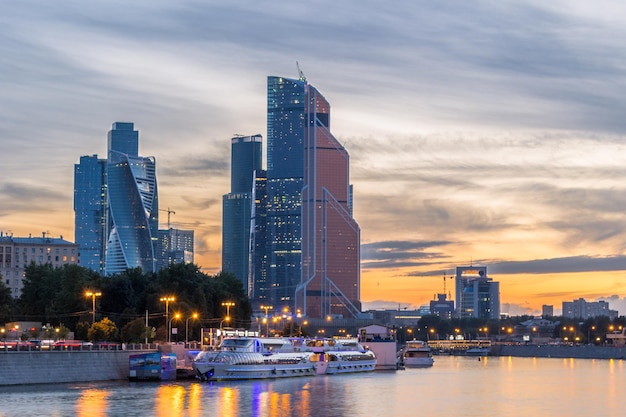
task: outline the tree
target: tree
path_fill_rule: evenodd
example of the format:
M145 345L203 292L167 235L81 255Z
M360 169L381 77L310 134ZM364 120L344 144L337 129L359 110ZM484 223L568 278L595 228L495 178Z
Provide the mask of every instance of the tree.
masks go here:
M106 317L98 322L93 323L90 327L88 333L88 339L93 342L104 341L111 341L116 339L117 335L117 328L114 322Z
M151 332L151 328L145 326L145 320L142 318L138 318L132 321L131 321L124 326L121 330L121 341L128 343L141 343L145 341L146 337L146 332L150 331ZM150 338L151 334L148 334L148 338Z
M7 287L1 279L0 282L0 323L5 323L11 321L11 313L13 301L10 288Z

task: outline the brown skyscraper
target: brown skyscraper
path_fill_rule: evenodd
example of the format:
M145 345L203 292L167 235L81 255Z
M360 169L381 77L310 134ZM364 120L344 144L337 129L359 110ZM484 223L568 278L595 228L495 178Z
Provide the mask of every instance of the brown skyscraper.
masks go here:
M330 105L316 89L307 83L305 89L304 176L304 184L302 194L302 280L296 291L296 307L309 317L325 317L333 315L341 315L345 317L356 317L360 312L360 228L352 216L351 197L352 193L349 181L349 156L343 145L330 133Z

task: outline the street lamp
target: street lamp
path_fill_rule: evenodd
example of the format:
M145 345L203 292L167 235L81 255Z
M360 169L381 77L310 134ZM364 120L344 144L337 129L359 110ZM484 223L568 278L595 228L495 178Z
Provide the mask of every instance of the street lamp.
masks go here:
M169 320L168 327L168 344L171 340L171 329L172 331L171 325L172 321L177 320L182 316L178 313L176 313L173 318Z
M89 291L85 293L86 297L91 297L92 299L92 324L95 323L95 301L96 297L100 297L102 294L99 292Z
M226 307L227 309L227 315L225 316L229 317L230 315L229 310L230 312L230 307L234 307L235 305L235 303L233 302L222 302L221 305Z
M169 314L169 303L175 301L175 297L171 296L165 296L160 298L160 302L165 302L166 306L166 326L168 331L168 335L167 339L168 343L170 341L169 330L169 320L168 322Z
M190 319L197 319L198 317L198 313L193 313L192 316L186 319L186 332L185 343L188 343L188 323Z

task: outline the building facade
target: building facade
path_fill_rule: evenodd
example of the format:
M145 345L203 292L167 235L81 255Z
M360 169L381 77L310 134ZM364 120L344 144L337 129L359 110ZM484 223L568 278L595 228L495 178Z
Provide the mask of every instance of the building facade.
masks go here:
M262 170L262 135L238 136L231 139L231 192L223 196L222 225L222 271L233 273L241 282L251 296L253 284L249 280L251 244L251 219L254 202L253 197L256 180L256 172Z
M317 89L305 82L304 87L304 178L303 182L301 216L302 232L301 281L296 289L296 309L311 317L325 317L337 315L344 317L359 317L361 312L360 295L360 229L352 214L352 190L349 180L349 154L342 144L330 132L330 105Z
M107 159L98 159L96 155L81 157L79 164L75 165L74 208L75 212L75 233L76 241L85 257L84 266L104 274L113 274L122 272L128 268L140 267L145 272L155 272L157 265L158 226L158 195L156 177L156 165L154 157L142 157L138 155L138 131L134 129L134 124L126 122L114 122L107 136L108 151Z
M159 238L157 256L157 270L166 268L170 265L178 263L194 263L194 230L184 230L171 228L157 231Z
M608 302L604 301L589 302L582 298L569 302L562 302L562 314L564 318L579 319L585 320L589 318L604 316L612 318L617 316L617 312L610 310Z
M269 300L274 307L293 306L296 288L301 280L302 231L301 218L302 193L304 170L304 161L305 93L305 81L271 76L267 78L267 194L268 198L267 217L267 283L270 293Z
M48 237L45 233L40 237L14 237L10 235L4 235L0 233L0 274L4 283L11 291L12 296L16 298L20 296L23 285L23 280L26 267L33 262L38 265L48 264L55 268L68 264L79 264L79 245L65 240L61 237L57 238Z
M470 267L456 267L455 287L456 303L457 308L456 313L456 317L463 318L500 319L500 303L499 282L496 282L487 276L487 267L468 266Z
M81 156L79 164L74 165L74 201L75 223L75 242L79 247L81 265L104 275L106 246L108 233L107 222L106 159L99 159L96 154L91 156Z

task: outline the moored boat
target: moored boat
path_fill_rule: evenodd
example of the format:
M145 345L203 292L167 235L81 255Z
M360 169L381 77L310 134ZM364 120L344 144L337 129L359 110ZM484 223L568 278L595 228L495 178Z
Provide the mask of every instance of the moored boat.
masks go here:
M217 350L200 352L193 361L192 367L198 378L204 381L256 379L278 378L316 375L316 364L311 362L312 352L301 352L294 349L293 345L288 339L278 338L235 337L224 339Z
M367 372L375 370L377 362L375 354L370 350L362 346L357 339L341 339L318 338L314 339L310 339L305 342L306 347L314 353L310 360L317 365L317 374L333 374L344 373Z
M424 341L418 340L412 340L407 342L405 347L401 350L401 362L406 368L414 367L412 368L421 367L428 367L433 366L434 361L430 347Z

